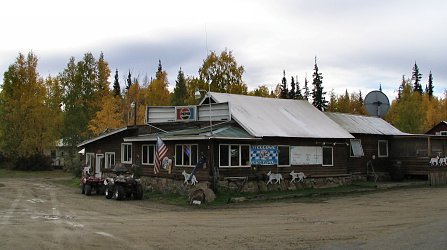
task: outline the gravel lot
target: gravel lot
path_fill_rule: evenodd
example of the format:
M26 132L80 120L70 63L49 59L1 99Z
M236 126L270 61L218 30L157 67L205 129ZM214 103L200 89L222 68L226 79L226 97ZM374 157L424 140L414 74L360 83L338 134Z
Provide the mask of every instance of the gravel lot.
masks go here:
M198 208L164 205L147 200L139 201L123 201L107 200L102 196L84 196L79 193L78 189L57 185L49 178L1 178L0 183L0 249L275 249L447 249L447 188L433 188L425 187L401 189L367 194L316 199L311 202L298 200L270 203L256 203L234 204L219 208Z

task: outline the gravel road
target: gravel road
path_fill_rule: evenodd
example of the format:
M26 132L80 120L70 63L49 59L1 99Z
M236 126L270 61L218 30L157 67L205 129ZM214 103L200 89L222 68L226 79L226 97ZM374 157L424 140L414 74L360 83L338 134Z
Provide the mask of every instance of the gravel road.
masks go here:
M401 189L367 194L339 197L321 198L312 202L299 200L270 203L233 204L220 208L198 208L164 205L147 200L139 201L123 201L107 200L101 196L85 196L80 194L77 189L56 185L50 178L1 178L0 186L0 249L447 249L447 188L433 188L425 187Z

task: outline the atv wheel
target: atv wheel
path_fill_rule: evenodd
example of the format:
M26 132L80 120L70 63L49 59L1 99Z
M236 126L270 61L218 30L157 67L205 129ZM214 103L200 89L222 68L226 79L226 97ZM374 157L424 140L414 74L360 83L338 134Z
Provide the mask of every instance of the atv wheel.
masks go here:
M105 186L101 185L100 185L96 187L96 194L103 195L105 194L105 188L106 190Z
M139 200L141 200L143 197L143 189L142 185L137 185L136 188L135 192L133 193L134 199Z
M107 199L111 199L113 195L113 191L110 189L112 188L106 187L105 192L105 196Z
M85 194L85 184L81 184L80 186L81 190L81 194Z
M123 200L125 196L124 187L120 186L116 186L115 192L115 196L114 194L116 200Z
M88 196L92 195L91 194L92 189L91 185L87 184L85 186L85 194Z

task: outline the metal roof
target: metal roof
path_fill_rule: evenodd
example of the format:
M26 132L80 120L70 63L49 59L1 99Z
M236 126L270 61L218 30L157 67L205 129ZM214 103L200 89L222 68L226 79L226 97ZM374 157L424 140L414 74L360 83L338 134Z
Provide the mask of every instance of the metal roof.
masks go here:
M163 140L171 141L169 140L209 140L210 138L217 139L247 140L254 140L259 139L252 136L242 129L232 126L221 126L213 127L212 133L210 127L198 129L188 129L172 131L165 133L158 133L148 134L131 137L124 138L124 142L152 141L156 141L158 136Z
M96 141L107 137L114 134L120 133L120 132L132 129L136 129L133 127L125 127L118 129L110 131L112 132L105 133L97 137L90 139L84 141L77 145L77 147L81 147L86 145L88 144Z
M348 114L342 113L336 113L326 112L325 114L330 118L337 123L346 130L351 133L358 134L363 134L386 135L409 135L409 134L402 132L384 120L378 117L365 116Z
M232 118L249 133L253 136L258 137L285 137L308 138L354 138L353 136L305 100L292 100L249 96L211 92L211 98L216 102L228 102ZM205 97L202 102L209 98Z

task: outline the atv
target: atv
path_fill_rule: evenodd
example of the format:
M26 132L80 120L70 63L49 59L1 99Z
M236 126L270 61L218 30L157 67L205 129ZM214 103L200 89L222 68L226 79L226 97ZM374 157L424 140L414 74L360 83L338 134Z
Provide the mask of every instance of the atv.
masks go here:
M80 181L81 194L86 194L84 195L90 196L94 190L95 194L100 194L100 195L104 194L105 190L104 181L105 180L100 177L95 177L95 174L91 175L89 171L87 169L86 171L82 171L83 174Z
M136 178L134 174L131 174L125 166L121 164L117 164L113 170L115 176L104 180L105 192L105 197L108 199L114 198L117 200L131 199L132 195L134 199L139 200L143 199L143 187L140 179Z

